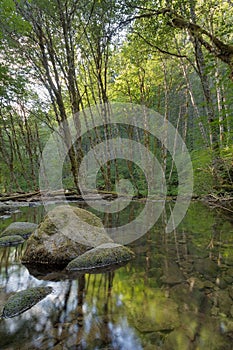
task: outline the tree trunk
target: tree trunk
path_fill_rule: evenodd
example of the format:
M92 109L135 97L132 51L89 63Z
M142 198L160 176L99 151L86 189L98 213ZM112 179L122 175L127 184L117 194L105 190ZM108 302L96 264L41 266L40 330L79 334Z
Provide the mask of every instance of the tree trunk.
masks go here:
M204 56L202 49L201 44L197 37L191 36L195 52L195 57L198 71L202 86L206 104L207 119L208 119L210 139L210 144L214 152L218 153L219 149L218 134L216 125L216 121L212 98L209 81L206 71L206 66ZM192 21L195 25L196 21L195 5L193 1L190 4L190 12Z

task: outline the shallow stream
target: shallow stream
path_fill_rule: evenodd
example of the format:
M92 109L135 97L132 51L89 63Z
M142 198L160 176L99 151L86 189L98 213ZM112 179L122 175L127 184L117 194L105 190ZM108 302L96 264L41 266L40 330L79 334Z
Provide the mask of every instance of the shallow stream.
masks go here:
M228 216L199 202L192 202L185 218L178 228L170 234L166 234L164 229L171 205L167 203L167 210L153 228L144 236L130 245L137 256L134 260L114 271L100 274L88 274L78 276L72 280L67 279L59 280L59 274L29 270L19 262L26 244L15 247L0 248L0 309L13 292L37 286L53 286L53 293L26 312L13 318L0 320L0 349L15 350L49 349L60 350L86 349L91 350L139 350L143 349L150 350L162 349L171 350L224 350L231 350L233 342L233 220ZM41 205L34 207L22 207L10 216L0 218L0 227L1 231L12 222L17 221L41 222L45 212ZM105 216L104 221L110 223L117 221L119 225L129 221L143 209L143 203L133 202L122 214L115 217Z

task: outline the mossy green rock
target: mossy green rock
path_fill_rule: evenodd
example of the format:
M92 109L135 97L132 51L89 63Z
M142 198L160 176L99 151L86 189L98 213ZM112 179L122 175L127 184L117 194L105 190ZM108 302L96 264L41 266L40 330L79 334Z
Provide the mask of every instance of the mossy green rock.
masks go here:
M18 292L11 296L7 301L3 309L3 311L1 317L4 318L11 318L17 316L26 311L32 307L51 293L53 289L52 288L52 287L47 286L49 287L41 287L29 288L29 289Z
M168 332L173 330L180 326L181 319L179 315L178 304L171 299L165 296L165 293L159 289L155 288L147 291L149 292L146 294L142 293L134 293L134 300L126 296L124 299L124 303L125 307L129 309L129 316L130 322L134 328L135 328L141 333L147 334L154 332ZM131 282L129 280L129 285Z
M176 329L167 336L165 341L164 348L164 349L168 350L169 349L180 350L180 349L184 350L188 350L191 349L192 343L192 342L187 335L183 329Z
M0 237L0 247L3 246L18 245L24 243L24 238L18 235L13 235L11 236L6 236Z
M1 237L4 236L9 236L14 235L12 236L18 235L24 238L27 238L34 232L38 225L34 223L24 222L15 222L11 224L2 232Z
M163 274L161 278L161 281L166 284L173 285L181 283L184 281L184 277L177 263L175 262L168 262L168 266L164 267L163 270Z
M196 259L194 262L194 268L198 273L202 275L206 278L216 278L219 272L219 267L217 264L217 262L213 261L208 258L206 259Z
M27 243L27 247L22 259L22 263L34 264L67 265L70 261L89 250L104 243L112 242L105 230L100 219L92 213L80 208L66 205L62 205L57 207L50 211L43 222L39 226L37 230L32 234Z
M82 255L73 260L67 265L66 269L70 271L77 270L88 270L108 266L118 264L127 261L131 260L134 256L134 254L131 250L124 246L118 244L112 243L106 243L108 244L103 244L93 249L88 251Z

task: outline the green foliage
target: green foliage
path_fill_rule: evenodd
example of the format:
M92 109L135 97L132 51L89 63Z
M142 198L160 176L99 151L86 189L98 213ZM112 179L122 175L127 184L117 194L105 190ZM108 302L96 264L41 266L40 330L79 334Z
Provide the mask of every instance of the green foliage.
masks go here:
M192 155L194 171L194 194L200 195L212 192L217 178L218 187L232 185L233 172L232 167L232 138L233 120L232 115L233 97L232 92L233 84L229 77L229 68L215 54L215 50L208 50L208 45L201 45L203 72L197 62L197 46L187 30L183 30L172 25L171 14L155 13L168 6L168 2L163 0L137 1L82 1L25 1L1 0L0 5L0 32L2 56L0 67L0 95L1 99L0 114L0 158L1 174L0 191L29 190L38 186L38 170L40 155L49 134L60 122L79 109L105 101L129 102L146 105L165 116L179 131ZM192 2L177 0L169 3L170 8L189 22L195 21L200 27L211 33L224 42L229 43L233 37L232 26L233 6L226 0L217 1L213 0ZM117 179L130 179L136 195L147 195L146 179L139 167L121 160L111 162L110 167L104 166L97 176L97 187L104 189L109 188L108 179L113 191ZM164 167L169 195L176 195L178 187L178 175L170 154L166 155L162 146L149 137L150 147ZM220 146L218 167L214 168L214 158L208 150L213 131ZM74 186L69 158L63 166L63 183L66 189ZM84 154L98 142L93 131L90 142L89 136L84 136L82 142ZM128 138L130 131L123 125L120 134ZM208 102L204 85L208 85L210 96ZM145 144L145 138L141 137L139 141ZM105 131L99 130L102 138ZM206 41L211 44L210 36Z
M193 151L191 155L194 174L194 195L200 196L202 195L206 195L212 192L213 191L214 179L213 171L212 166L212 159L211 152L208 150L196 150L198 151Z

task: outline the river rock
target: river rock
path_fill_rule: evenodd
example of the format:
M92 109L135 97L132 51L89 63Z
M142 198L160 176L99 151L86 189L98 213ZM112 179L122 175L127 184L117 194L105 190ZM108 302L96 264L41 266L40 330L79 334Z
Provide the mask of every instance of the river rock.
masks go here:
M101 245L96 248L90 250L73 260L67 265L66 269L70 271L77 270L86 270L98 268L121 263L130 260L134 257L134 253L126 247L119 244L111 243L107 243Z
M4 203L0 203L0 214L4 213L9 211L10 207Z
M228 293L228 291L224 290L220 290L215 292L215 295L218 301L218 303L219 309L221 313L232 317L231 312L232 299L230 297Z
M0 237L0 248L1 246L5 246L18 245L24 243L24 241L25 241L23 237L18 235L13 235L9 236L6 236Z
M49 294L53 291L52 287L47 286L49 287L38 287L30 288L26 290L20 291L9 297L3 309L3 311L1 317L4 318L11 318L17 316L22 313L26 311L43 299Z
M167 267L164 267L163 270L163 274L161 278L161 281L166 284L171 285L171 286L177 284L182 283L185 279L177 263L173 262L169 262Z
M187 350L192 348L192 342L187 335L184 330L184 329L180 328L182 329L177 329L170 333L166 338L164 345L164 349L168 350L169 349L183 349Z
M219 271L219 267L217 264L217 262L213 261L208 258L209 259L196 259L194 262L194 268L198 273L202 275L206 278L208 279L211 278L216 278L216 275L217 277Z
M131 317L131 321L135 328L141 333L145 334L151 332L167 332L171 331L180 325L180 320L178 310L178 305L172 300L168 298L160 298L162 299L152 301L151 299L149 306L146 301L144 305L138 305L137 311L133 305L130 306Z
M34 231L37 227L38 225L34 223L24 222L15 222L11 224L2 232L1 237L6 236L12 236L18 235L24 238L24 239L29 237Z
M36 264L67 265L70 261L89 250L102 244L112 242L105 230L100 219L93 214L83 209L66 205L61 205L51 210L36 230L31 236L28 241L27 247L22 259L22 263Z

